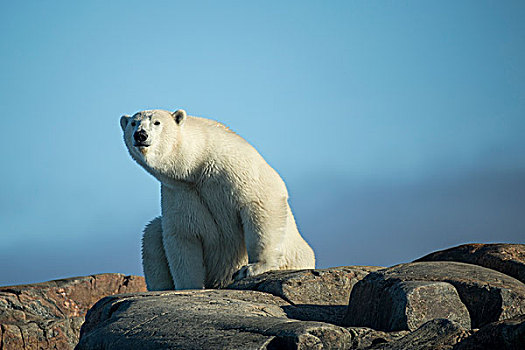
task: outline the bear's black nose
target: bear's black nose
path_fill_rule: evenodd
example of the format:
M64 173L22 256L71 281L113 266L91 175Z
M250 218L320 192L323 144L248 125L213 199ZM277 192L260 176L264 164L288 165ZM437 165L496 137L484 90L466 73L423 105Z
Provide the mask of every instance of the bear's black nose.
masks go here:
M147 131L142 130L138 130L140 131L135 132L133 136L135 141L139 143L141 143L147 140L148 136L146 132Z

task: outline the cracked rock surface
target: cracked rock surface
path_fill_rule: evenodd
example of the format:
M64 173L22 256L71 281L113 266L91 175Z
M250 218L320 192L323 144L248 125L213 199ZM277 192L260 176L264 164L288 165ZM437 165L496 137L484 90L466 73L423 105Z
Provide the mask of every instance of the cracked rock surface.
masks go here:
M145 291L146 289L144 279L138 276L127 276L120 274L100 274L91 276L71 278L27 285L0 287L0 349L4 350L47 349L72 349L78 341L80 329L87 311L96 301L105 296L119 293Z

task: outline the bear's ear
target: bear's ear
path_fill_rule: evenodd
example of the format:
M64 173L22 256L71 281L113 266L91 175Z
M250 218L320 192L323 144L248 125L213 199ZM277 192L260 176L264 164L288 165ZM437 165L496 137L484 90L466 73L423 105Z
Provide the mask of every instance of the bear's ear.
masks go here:
M172 115L175 121L178 125L182 125L186 119L187 115L185 110L181 109L179 109L172 113Z
M122 115L124 116L121 116L120 120L120 124L123 131L124 131L129 121L130 117L131 116L126 115Z

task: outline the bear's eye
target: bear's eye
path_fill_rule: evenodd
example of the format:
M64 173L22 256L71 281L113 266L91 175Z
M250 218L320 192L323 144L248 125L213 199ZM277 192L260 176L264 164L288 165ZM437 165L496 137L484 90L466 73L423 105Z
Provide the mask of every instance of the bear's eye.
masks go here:
M154 125L160 125L160 121L156 121L155 120Z
M136 122L132 121L134 122L131 122L131 126L134 126L132 127L136 126Z

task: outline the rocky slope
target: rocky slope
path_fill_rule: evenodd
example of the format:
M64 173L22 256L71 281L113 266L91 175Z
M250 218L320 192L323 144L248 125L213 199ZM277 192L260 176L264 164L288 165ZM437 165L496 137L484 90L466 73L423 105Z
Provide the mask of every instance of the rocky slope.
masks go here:
M522 278L525 272L525 245L511 244L469 244L430 254L416 261L388 268L364 266L351 266L317 270L275 271L236 282L227 289L153 292L139 292L111 287L107 294L125 293L102 298L90 309L82 326L78 350L89 349L460 349L525 349L525 285ZM0 307L7 306L2 309L2 349L37 348L33 343L39 341L43 349L59 343L59 348L72 348L82 317L89 303L69 302L73 293L61 299L59 289L53 289L53 303L66 309L45 314L36 306L45 304L49 294L33 294L33 300L21 298L13 308L17 293L0 289L1 293L9 293L11 300L3 303L0 295ZM26 336L34 323L50 330ZM52 330L57 329L57 339L69 339L60 343L50 342ZM54 310L50 305L43 309Z

